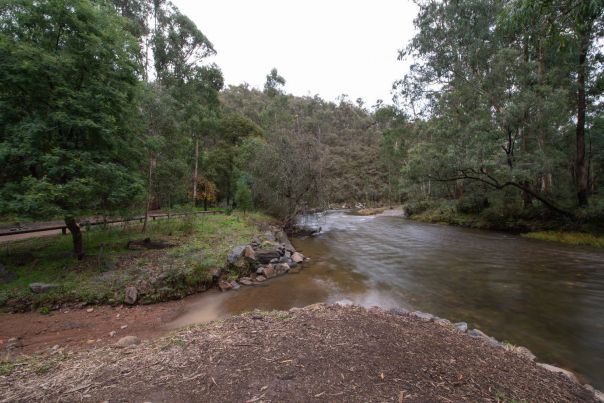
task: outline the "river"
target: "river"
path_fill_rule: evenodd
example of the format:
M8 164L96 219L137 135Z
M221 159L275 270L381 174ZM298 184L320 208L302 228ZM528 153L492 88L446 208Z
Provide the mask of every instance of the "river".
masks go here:
M500 340L527 347L537 355L538 360L573 370L597 388L604 389L604 250L531 240L509 234L414 222L400 217L385 216L363 217L349 215L345 212L331 212L311 220L323 229L318 236L293 240L294 246L312 260L300 274L279 277L259 286L221 294L209 293L196 298L188 304L186 310L172 325L176 326L205 321L257 308L262 310L283 309L320 302L350 302L365 306L398 307L429 312L452 321L463 321Z

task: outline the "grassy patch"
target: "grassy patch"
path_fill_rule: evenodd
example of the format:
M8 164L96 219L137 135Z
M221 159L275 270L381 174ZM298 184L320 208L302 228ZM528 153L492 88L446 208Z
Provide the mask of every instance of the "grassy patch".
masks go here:
M604 236L578 232L548 231L541 231L539 232L532 232L521 235L524 237L534 239L559 242L574 245L584 245L604 248Z
M0 261L17 276L13 281L0 285L0 306L9 306L21 310L74 302L99 303L121 303L125 286L143 283L141 294L149 302L177 298L202 289L212 283L212 272L225 264L227 254L233 246L250 242L252 238L260 235L270 218L259 214L236 215L221 215L197 216L150 221L146 233L141 233L140 223L105 228L93 227L83 233L86 258L78 262L72 255L71 237L59 235L0 243ZM126 248L127 241L146 237L175 244L174 248L159 250L130 250ZM41 294L32 293L27 286L34 282L59 284L57 288Z

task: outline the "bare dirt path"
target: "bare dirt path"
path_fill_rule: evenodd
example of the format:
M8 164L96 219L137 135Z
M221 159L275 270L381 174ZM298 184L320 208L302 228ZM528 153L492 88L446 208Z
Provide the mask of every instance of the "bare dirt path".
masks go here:
M151 339L165 334L169 331L165 325L179 315L186 302L182 300L150 305L142 305L131 307L120 307L98 306L80 309L53 311L46 316L36 312L12 314L0 314L0 351L9 352L13 355L28 354L51 349L55 346L65 351L72 351L93 348L115 343L119 338L128 335L134 335L142 339Z
M596 402L594 393L558 373L552 373L538 366L528 358L434 322L428 322L414 316L396 316L377 309L368 311L363 308L315 305L302 309L269 313L256 312L192 328L186 328L171 336L126 347L106 346L65 356L51 354L45 361L39 357L15 366L0 376L0 401L100 401L119 402L148 401L159 402L220 401L259 402L278 401L299 402L322 401L389 401L402 402L449 401L494 402L524 401L539 402Z

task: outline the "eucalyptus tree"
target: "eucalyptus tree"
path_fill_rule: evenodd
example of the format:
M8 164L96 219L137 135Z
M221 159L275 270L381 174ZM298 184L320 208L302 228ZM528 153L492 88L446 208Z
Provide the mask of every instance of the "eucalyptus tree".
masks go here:
M19 0L3 4L0 10L0 144L0 210L34 218L62 216L73 237L74 251L79 260L84 256L81 231L76 219L83 214L128 207L137 201L143 190L142 180L136 169L141 156L135 147L136 111L134 102L138 89L137 40L127 33L124 20L104 1L76 0L70 2Z

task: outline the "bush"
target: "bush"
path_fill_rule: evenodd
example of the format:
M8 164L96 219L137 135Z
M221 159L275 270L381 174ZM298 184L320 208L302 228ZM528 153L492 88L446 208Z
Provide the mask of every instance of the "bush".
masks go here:
M463 196L455 202L455 209L458 213L467 214L479 214L483 210L489 207L489 200L481 195L474 194L467 196Z

